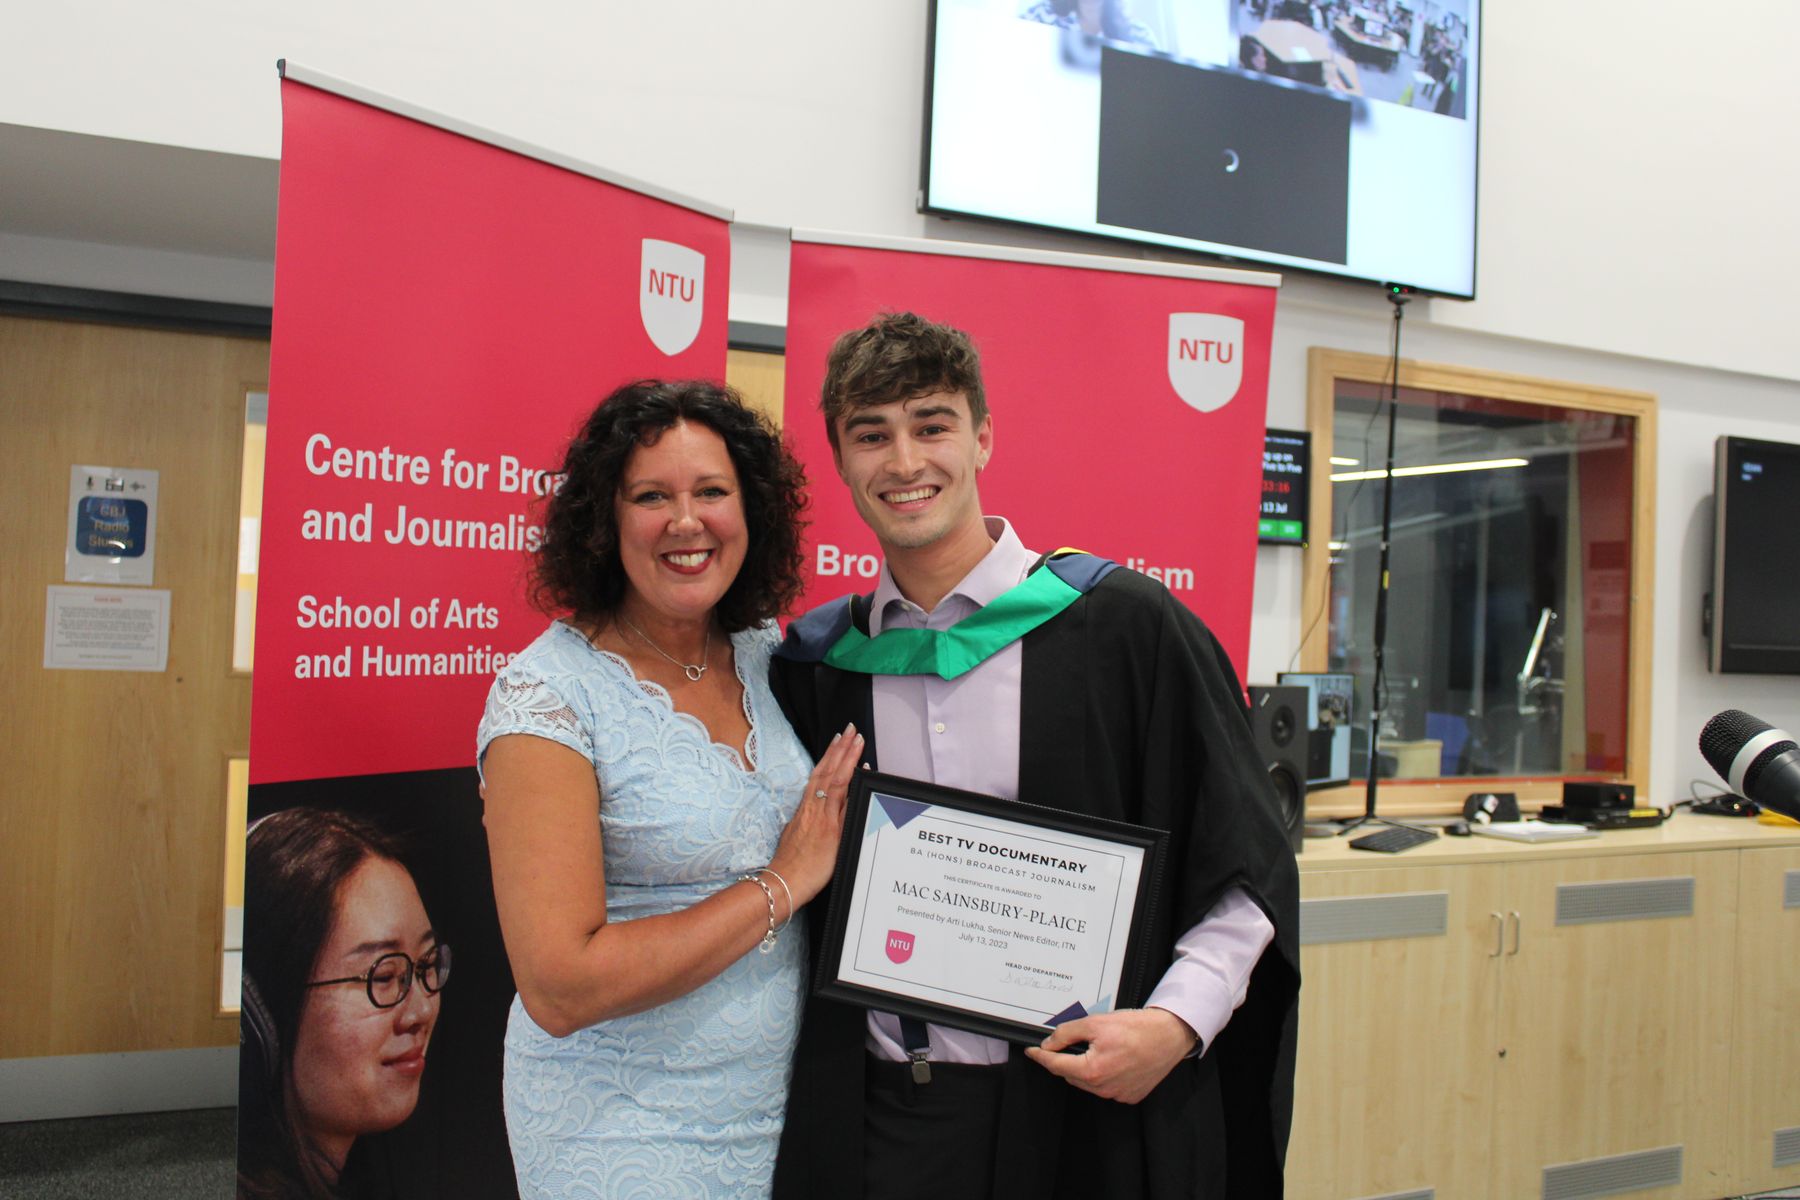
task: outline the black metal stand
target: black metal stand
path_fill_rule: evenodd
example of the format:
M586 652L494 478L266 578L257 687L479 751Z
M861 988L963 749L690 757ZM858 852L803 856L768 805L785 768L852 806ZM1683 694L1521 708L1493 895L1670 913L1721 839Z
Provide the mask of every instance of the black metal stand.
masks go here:
M1379 769L1379 733L1385 698L1384 660L1389 596L1389 575L1394 461L1397 413L1400 332L1403 309L1412 297L1412 289L1389 285L1386 291L1394 313L1393 343L1390 370L1386 463L1383 481L1378 588L1374 621L1374 648L1365 809L1360 817L1343 820L1339 833L1340 837L1369 824L1418 828L1378 816L1376 811Z

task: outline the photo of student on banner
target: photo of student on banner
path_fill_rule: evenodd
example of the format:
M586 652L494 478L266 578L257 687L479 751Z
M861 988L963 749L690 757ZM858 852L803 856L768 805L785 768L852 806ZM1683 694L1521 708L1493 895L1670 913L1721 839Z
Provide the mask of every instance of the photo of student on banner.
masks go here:
M848 785L864 740L846 727L813 764L782 716L767 685L768 658L781 637L773 621L798 595L804 477L773 428L719 384L644 382L623 386L600 404L568 447L535 562L536 595L545 611L565 614L497 674L478 733L495 900L516 987L504 1044L504 1109L519 1191L524 1198L655 1194L721 1198L768 1196L804 991L806 934L786 927L832 874Z
M437 936L397 842L373 824L348 814L303 807L278 812L258 822L247 835L246 920L257 934L245 947L241 1025L239 1197L324 1198L386 1194L373 1180L359 1178L358 1139L398 1127L414 1113L452 952Z

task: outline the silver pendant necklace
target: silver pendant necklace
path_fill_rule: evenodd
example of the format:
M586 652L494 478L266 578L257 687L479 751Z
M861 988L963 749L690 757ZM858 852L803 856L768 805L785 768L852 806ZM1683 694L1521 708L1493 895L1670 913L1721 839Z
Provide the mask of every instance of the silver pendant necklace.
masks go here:
M697 664L685 664L666 652L620 612L619 619L652 649L668 661L680 668L689 681L697 682L702 679L708 668L707 658L709 658L711 625L709 620L706 630L701 662Z

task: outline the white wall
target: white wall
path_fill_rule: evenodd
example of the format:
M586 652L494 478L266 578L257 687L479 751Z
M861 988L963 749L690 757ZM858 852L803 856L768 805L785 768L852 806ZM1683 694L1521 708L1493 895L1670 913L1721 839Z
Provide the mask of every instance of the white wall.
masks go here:
M1665 801L1707 773L1693 745L1706 715L1738 704L1778 724L1800 725L1800 683L1707 674L1697 618L1707 553L1712 438L1726 431L1800 442L1800 341L1789 330L1800 243L1785 209L1800 186L1792 145L1797 106L1781 37L1733 37L1726 55L1704 12L1688 5L1496 0L1485 13L1480 300L1418 303L1409 310L1403 350L1410 357L1647 390L1661 397L1652 788ZM18 4L0 46L0 122L271 159L280 151L275 58L281 57L736 210L732 317L777 324L785 319L786 225L1094 249L1078 239L922 218L914 211L923 83L925 0L849 4L824 0L739 4L528 3L503 10L462 0L317 1L286 5L190 0L168 5L95 0L82 4ZM1290 276L1277 320L1269 424L1304 425L1305 349L1314 344L1381 353L1389 311L1372 289ZM266 284L255 264L190 255L177 260L0 236L0 275L108 286L108 275L170 286L110 285L240 301ZM1301 635L1298 552L1260 550L1250 676L1265 680L1286 666ZM1741 0L1727 18L1732 28L1782 30L1792 22L1788 0Z
M61 286L174 297L267 307L270 303L273 286L273 264L269 260L197 254L137 246L0 232L0 278L14 281L52 283Z
M729 207L746 221L907 235L926 230L914 209L923 82L925 1L772 0L762 4L540 0L502 8L463 0L318 0L288 4L193 0L152 6L129 0L14 5L0 50L0 121L268 158L278 155L279 123L273 63L279 56ZM1787 335L1788 282L1800 269L1800 246L1787 209L1800 184L1788 39L1792 0L1740 0L1718 15L1690 4L1500 0L1485 7L1480 299L1433 314L1434 321L1467 329L1800 380L1800 340Z

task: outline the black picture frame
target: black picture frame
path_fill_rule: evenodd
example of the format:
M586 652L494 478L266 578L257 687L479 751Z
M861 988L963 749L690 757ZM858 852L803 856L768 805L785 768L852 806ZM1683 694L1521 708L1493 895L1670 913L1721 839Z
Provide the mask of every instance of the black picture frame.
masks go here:
M877 793L936 807L1031 825L1049 831L1108 841L1140 850L1143 855L1116 992L1118 1009L1139 1007L1153 982L1146 934L1153 923L1162 889L1169 840L1166 831L871 771L857 772L848 796L833 885L813 981L814 994L827 999L898 1014L1023 1045L1039 1044L1051 1028L840 980L838 976L857 887L856 877L871 802Z

